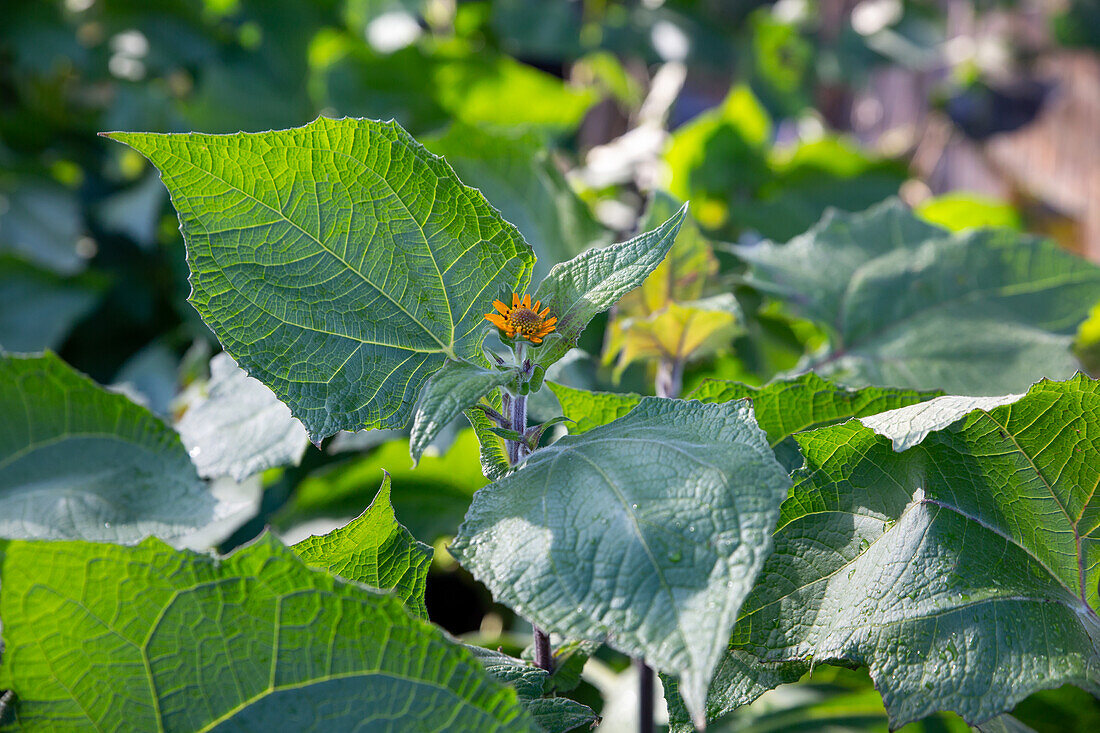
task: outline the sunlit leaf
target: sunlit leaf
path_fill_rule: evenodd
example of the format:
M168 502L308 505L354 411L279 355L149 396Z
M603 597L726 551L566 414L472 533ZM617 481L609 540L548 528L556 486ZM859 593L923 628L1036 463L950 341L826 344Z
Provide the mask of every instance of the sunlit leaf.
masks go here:
M1021 398L967 412L949 407L958 418L944 428L944 410L925 410L932 402L798 435L806 461L784 506L775 537L775 549L743 609L731 643L767 661L805 665L808 660L866 664L883 697L893 728L940 710L953 710L973 724L1005 712L1030 693L1070 683L1100 694L1100 631L1096 520L1100 503L1094 489L1100 477L1099 383L1080 376L1063 383L1042 381ZM931 428L922 441L899 452L893 441Z
M88 730L274 730L325 731L375 727L385 730L411 726L423 730L538 731L512 691L492 679L472 654L437 628L409 614L399 599L313 570L269 534L225 558L173 550L153 538L134 547L82 542L0 541L0 604L6 648L0 668L0 687L15 691L18 729L30 731Z
M192 303L242 368L274 390L317 440L342 429L404 426L424 381L448 359L480 360L486 309L501 292L523 289L534 257L520 236L477 191L464 187L447 164L429 153L394 123L319 118L305 127L273 132L228 135L115 133L109 135L141 151L158 167L179 213L191 270Z
M391 480L387 473L370 507L350 523L325 535L309 537L293 545L291 549L308 565L325 569L343 578L383 590L392 589L410 611L422 618L428 618L424 600L428 571L433 555L432 548L416 540L397 520L390 500Z

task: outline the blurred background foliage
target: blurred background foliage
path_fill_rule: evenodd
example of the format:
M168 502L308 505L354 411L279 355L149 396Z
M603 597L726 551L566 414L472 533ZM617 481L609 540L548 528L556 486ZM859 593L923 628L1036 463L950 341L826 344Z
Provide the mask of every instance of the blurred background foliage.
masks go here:
M296 127L319 115L395 118L515 222L539 255L536 280L558 262L651 225L690 198L692 215L661 275L587 330L581 346L549 376L573 387L647 392L662 358L682 364L685 389L712 375L760 385L821 345L823 334L747 284L728 244L788 240L812 226L829 206L855 212L896 194L928 220L952 230L991 225L1046 234L1073 251L1100 262L1100 4L1095 0L251 0L23 0L5 4L0 30L0 348L22 352L51 349L101 383L114 385L175 421L203 391L217 343L187 303L187 271L175 216L155 172L137 153L95 137L104 130L236 132ZM427 601L432 618L453 632L515 653L524 626L450 561L444 549L482 478L473 432L457 424L414 472L409 466L406 435L392 431L340 435L321 450L308 449L299 465L267 471L262 513L227 542L227 550L271 524L293 540L345 521L369 504L384 468L393 475L393 500L399 519L438 550ZM736 715L730 730L887 730L883 708L864 673L822 669L797 688L783 688ZM605 731L629 726L634 690L623 658L602 650L588 667L578 696L605 714ZM1021 702L1017 715L1038 730L1094 730L1099 714L1093 699L1057 690ZM1100 367L1100 308L1081 329L1077 353L1094 372ZM553 418L559 409L546 390L531 404L535 419ZM955 717L939 716L912 727L930 730L966 729Z

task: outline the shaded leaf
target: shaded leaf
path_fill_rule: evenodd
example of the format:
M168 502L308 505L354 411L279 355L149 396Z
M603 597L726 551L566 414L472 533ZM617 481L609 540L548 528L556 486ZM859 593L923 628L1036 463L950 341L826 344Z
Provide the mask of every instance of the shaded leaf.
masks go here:
M470 424L479 444L479 454L483 475L491 481L501 478L509 473L511 469L506 448L503 442L492 430L496 425L483 411L476 409L471 409L464 412ZM499 407L499 397L495 406Z
M274 390L317 440L343 429L404 426L424 381L448 359L480 360L485 310L499 292L523 289L534 257L520 235L477 192L462 185L446 163L427 152L396 124L364 120L319 118L305 127L273 132L228 135L109 133L146 155L159 168L179 214L191 269L192 303L242 368Z
M55 354L27 357L0 355L0 471L0 537L97 540L127 543L152 534L183 546L204 546L223 538L254 514L258 498L229 491L223 500L199 479L177 434L147 410L119 394L105 390L61 361Z
M767 552L770 533L789 482L785 472L776 462L746 404L706 405L695 402L646 398L625 417L576 437L570 436L531 454L520 469L477 493L450 552L493 592L495 598L540 626L569 638L595 640L644 659L658 670L679 675L689 708L700 717L709 678L726 645L732 621Z
M59 274L70 275L83 270L87 262L77 247L84 226L78 202L74 193L50 180L23 177L0 187L0 252L14 253L42 267Z
M596 713L587 706L568 698L547 696L550 676L546 671L503 653L469 645L468 649L483 663L491 676L515 689L522 704L546 733L564 733L582 726L590 727L597 719Z
M64 278L13 257L0 254L0 347L10 352L34 352L58 348L74 325L93 310L103 294L105 281L87 274L74 278Z
M440 371L433 375L425 385L415 408L410 436L410 452L415 462L419 460L424 451L435 439L444 428L497 387L504 385L516 378L518 374L517 369L487 369L473 364L448 360Z
M803 366L856 385L871 384L945 390L960 394L1000 394L1021 390L1042 376L1065 378L1078 367L1069 349L1074 331L1100 296L1100 269L1058 248L1055 244L1001 229L952 234L915 218L900 202L892 201L859 214L830 213L812 230L786 244L735 248L751 265L751 281L785 299L798 314L829 326L830 348Z

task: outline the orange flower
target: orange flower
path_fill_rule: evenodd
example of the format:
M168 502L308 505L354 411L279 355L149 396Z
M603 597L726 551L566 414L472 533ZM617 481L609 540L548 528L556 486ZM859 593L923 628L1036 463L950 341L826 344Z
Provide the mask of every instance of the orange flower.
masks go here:
M541 302L536 301L532 307L530 294L525 295L522 302L518 294L513 293L511 308L499 300L494 300L493 305L498 312L485 315L486 320L498 327L508 338L526 338L534 344L541 344L544 337L555 330L556 317L547 318L550 311L549 307L544 308L540 314Z

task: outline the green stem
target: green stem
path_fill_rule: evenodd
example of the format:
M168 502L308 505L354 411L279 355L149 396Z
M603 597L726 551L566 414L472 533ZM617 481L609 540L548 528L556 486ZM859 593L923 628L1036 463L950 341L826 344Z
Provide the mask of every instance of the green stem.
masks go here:
M506 416L508 417L510 429L524 436L527 426L527 395L517 393L504 403ZM549 634L532 624L536 666L549 672L553 672L553 660ZM508 440L506 446L510 464L515 465L528 454L529 449L525 442ZM515 348L516 363L521 367L524 381L530 377L529 365L525 363L526 345L519 342Z

